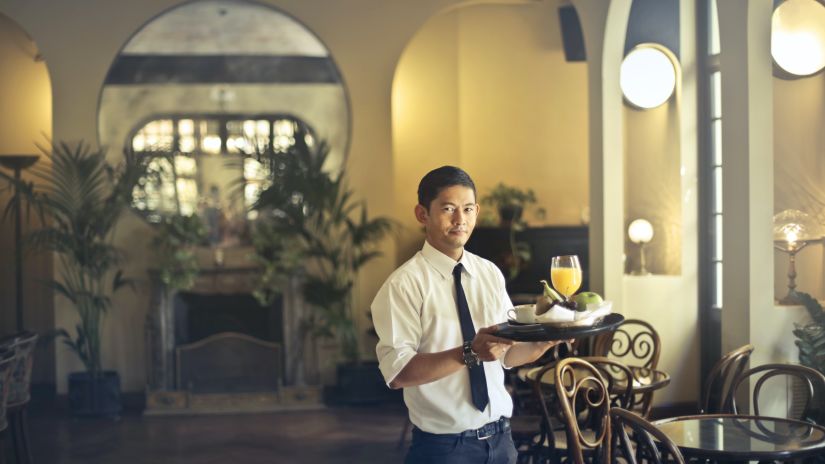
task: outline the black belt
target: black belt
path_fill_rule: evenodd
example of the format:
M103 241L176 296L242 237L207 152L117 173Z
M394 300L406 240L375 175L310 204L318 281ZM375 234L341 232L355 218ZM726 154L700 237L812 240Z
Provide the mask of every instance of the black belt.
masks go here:
M454 437L475 438L479 440L485 440L499 433L504 433L509 431L511 429L509 418L503 417L498 420L487 424L477 429L472 429L457 433L435 434L423 431L416 427L413 430L414 432L426 435L448 437Z

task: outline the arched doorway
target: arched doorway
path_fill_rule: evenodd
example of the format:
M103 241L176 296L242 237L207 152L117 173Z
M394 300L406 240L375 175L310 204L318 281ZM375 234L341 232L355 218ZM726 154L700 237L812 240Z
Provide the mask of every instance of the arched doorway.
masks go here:
M45 60L32 37L13 19L0 14L0 82L0 155L35 154L41 153L37 145L48 145L52 131L52 94L51 81ZM52 279L52 260L50 254L26 254L23 278L23 328L41 333L53 330L55 326L54 305L50 292L44 291L43 282ZM0 333L6 334L13 333L18 325L15 313L15 259L14 218L11 214L7 220L0 221L0 306L5 309L0 315ZM41 347L36 354L37 362L34 367L33 382L54 384L54 350ZM37 216L32 214L27 217L24 213L21 223L23 234L37 226ZM12 196L10 191L0 190L0 208L5 208ZM25 169L22 173L23 179L33 179ZM38 162L43 169L46 160L41 156ZM12 172L0 163L0 168L8 173Z
M588 188L588 156L587 63L566 61L558 12L552 1L517 5L481 4L452 9L430 19L409 43L396 68L392 100L394 173L398 211L411 211L418 180L429 170L445 164L460 165L474 177L480 198L500 182L536 192L537 204L547 210L544 219L529 210L525 218L530 226L553 225L580 225L587 222ZM423 236L409 213L401 219L405 229L398 248L398 261L402 262L420 247ZM481 208L486 223L495 223L495 212Z

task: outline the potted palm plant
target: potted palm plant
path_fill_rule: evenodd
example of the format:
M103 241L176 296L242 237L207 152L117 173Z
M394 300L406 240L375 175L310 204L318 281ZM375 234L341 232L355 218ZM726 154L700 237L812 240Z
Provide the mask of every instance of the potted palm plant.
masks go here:
M352 291L360 269L381 253L375 247L394 228L394 223L386 217L369 217L365 202L355 200L353 189L349 188L343 174L336 176L324 171L323 167L328 152L325 144L321 143L314 151L300 142L293 149L283 154L273 153L269 155L274 157L271 186L262 192L254 207L259 211L259 224L254 243L264 269L261 292L265 294L277 293L288 277L300 274L304 299L314 310L303 321L303 336L334 337L338 341L346 364L339 365L339 387L349 384L349 371L362 369L359 339L352 306ZM378 372L376 366L368 366L369 371Z
M60 328L56 333L84 364L85 372L69 373L69 401L71 412L80 415L116 416L120 410L120 384L117 372L104 370L101 361L101 333L105 317L112 305L111 295L130 283L118 268L123 256L112 242L113 231L122 214L129 206L133 189L145 171L145 162L126 152L124 161L116 168L106 164L105 151L80 142L74 146L59 142L49 149L39 147L52 163L42 163L31 170L37 182L23 182L19 185L22 196L43 218L44 227L32 232L27 239L34 247L54 252L57 258L56 278L49 283L55 291L69 301L77 312L79 321L72 332Z

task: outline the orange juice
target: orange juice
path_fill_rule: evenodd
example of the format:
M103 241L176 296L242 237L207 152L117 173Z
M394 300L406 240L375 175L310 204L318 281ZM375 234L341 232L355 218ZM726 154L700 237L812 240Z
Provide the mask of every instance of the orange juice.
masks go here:
M551 268L551 280L554 288L566 297L569 297L575 293L579 288L582 282L582 272L580 268L566 267L559 268Z

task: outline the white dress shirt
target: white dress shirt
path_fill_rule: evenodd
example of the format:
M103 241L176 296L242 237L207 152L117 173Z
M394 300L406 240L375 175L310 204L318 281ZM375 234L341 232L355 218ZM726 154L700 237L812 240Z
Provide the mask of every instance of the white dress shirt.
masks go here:
M391 382L417 353L433 353L460 347L463 342L457 307L453 271L458 262L437 250L425 241L422 250L396 270L381 287L371 306L373 321L379 340L376 349L380 369L387 383ZM483 363L489 395L489 405L481 412L472 404L468 369L463 369L438 380L422 385L404 388L404 397L412 423L422 430L431 433L455 433L480 427L503 416L510 417L512 413L512 401L504 386L504 374L501 361ZM462 283L476 330L507 321L507 310L513 306L506 292L504 277L493 263L465 250L459 262L463 264Z

